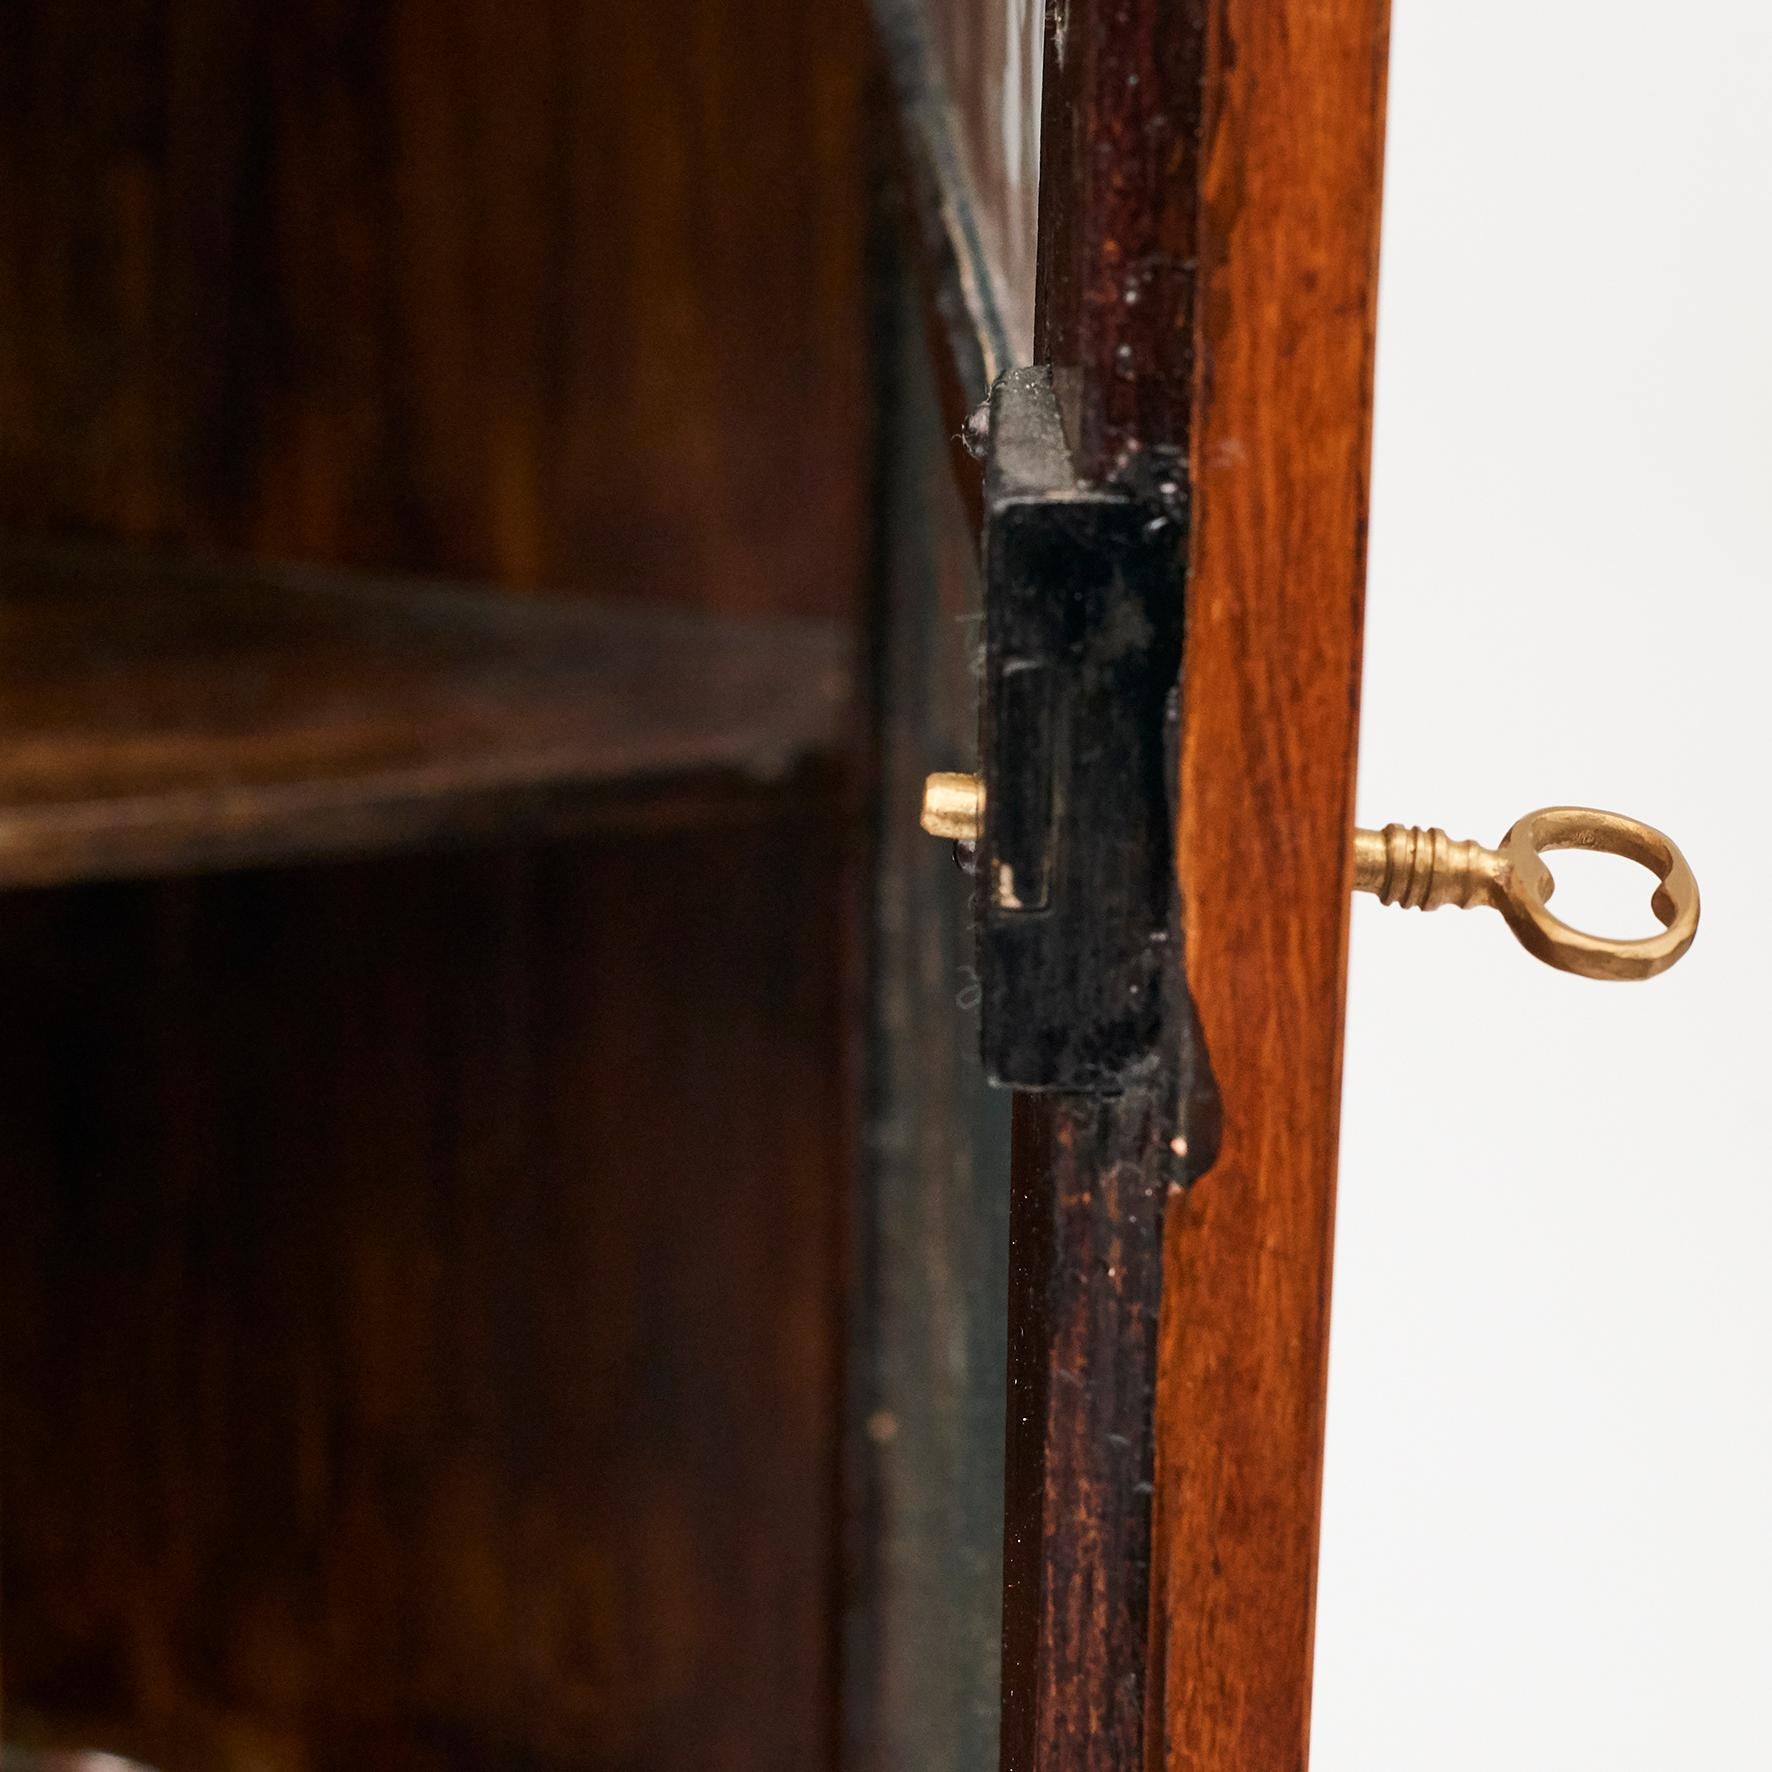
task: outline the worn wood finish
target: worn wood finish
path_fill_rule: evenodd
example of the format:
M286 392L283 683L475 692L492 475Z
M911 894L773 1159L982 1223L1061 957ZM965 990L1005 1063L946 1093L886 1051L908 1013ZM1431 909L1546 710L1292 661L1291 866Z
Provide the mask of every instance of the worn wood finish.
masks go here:
M1072 3L1048 41L1040 326L1080 471L1155 500L1183 521L1189 625L1182 689L1178 903L1194 1005L1178 993L1162 1063L1171 1094L1135 1087L1113 1097L1031 1097L1018 1102L1004 1763L1015 1772L1233 1772L1302 1767L1306 1743L1356 702L1384 45L1383 0Z
M1160 1764L1169 1772L1302 1768L1307 1754L1360 656L1388 0L1213 0L1207 55L1199 243L1198 378L1191 439L1193 526L1184 681L1178 853L1189 981L1221 1092L1223 1125L1216 1163L1169 1214L1158 1413L1155 1655L1166 1679Z
M1004 1772L1144 1772L1161 1737L1161 1670L1151 1662L1152 1496L1164 1216L1174 1193L1210 1144L1210 1081L1179 990L1167 1005L1149 1077L1116 1095L1022 1095L1016 1105L1010 1435L1006 1496ZM1050 363L1078 473L1156 497L1185 540L1186 448L1194 357L1190 330L1203 2L1071 0L1061 31L1048 22L1042 155L1038 352Z
M1166 1005L1165 1049L1152 1055L1148 1075L1116 1094L1021 1094L1016 1099L1013 1142L1008 1437L1005 1482L1003 1772L1144 1772L1164 1739L1162 1664L1152 1655L1155 1560L1153 1505L1165 1224L1189 1174L1209 1161L1218 1115L1210 1069L1184 999Z
M1133 1772L1147 1763L1152 1441L1163 1217L1176 1169L1165 1143L1174 1123L1167 1091L1134 1090L1123 1096L1018 1097L1015 1120L1009 1443L1006 1475L1003 1772Z
M308 0L11 0L0 22L0 524L41 534L87 532L265 555L577 587L617 573L624 593L736 609L828 614L853 605L864 532L861 86L866 49L862 0L531 0L516 9L493 0Z
M158 562L106 552L31 549L0 549L0 885L237 865L278 857L406 845L594 819L657 815L671 798L755 793L838 745L848 695L847 642L835 625L742 619L404 581L377 582L305 569Z
M7 1724L144 1752L172 1772L683 1772L773 1772L830 1765L835 1725L837 1279L844 1131L836 1070L839 835L828 808L726 828L166 883L111 883L0 900L0 1447Z
M1155 457L1156 478L1178 470L1187 453L1195 356L1193 298L1198 198L1197 158L1206 20L1213 0L1069 0L1047 23L1042 149L1038 327L1040 361L1050 362L1080 471L1104 480L1139 470L1138 457Z

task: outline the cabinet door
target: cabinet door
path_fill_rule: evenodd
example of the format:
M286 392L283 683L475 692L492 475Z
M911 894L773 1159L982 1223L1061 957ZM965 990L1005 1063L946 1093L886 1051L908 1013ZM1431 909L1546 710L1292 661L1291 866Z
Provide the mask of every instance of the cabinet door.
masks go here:
M927 709L925 766L982 771L972 882L952 872L920 928L898 923L898 966L922 968L928 989L896 999L928 1051L956 993L979 1010L982 1073L961 1060L925 1083L987 1114L990 1082L1014 1096L1010 1154L972 1142L963 1165L932 1145L900 1177L914 1196L950 1202L958 1308L946 1324L877 1321L886 1348L953 1331L969 1357L926 1390L970 1424L973 1480L994 1451L980 1372L999 1261L1008 1299L1001 1670L980 1641L942 1665L947 1712L921 1711L923 1759L896 1757L892 1729L873 1738L877 1764L939 1766L963 1725L974 1767L985 1737L966 1696L1001 1672L1000 1763L1015 1772L1231 1772L1303 1766L1306 1753L1352 819L1387 12L1385 0L1060 0L1044 9L1037 253L1019 233L1013 188L978 144L1013 141L1014 46L1035 7L880 3L895 62L906 273L882 364L906 387L906 332L936 367L934 412L901 398L886 440L885 698ZM975 1510L961 1520L897 1443L900 1398L874 1392L868 1469L893 1468L880 1523L944 1522L898 1541L975 1616L986 1557ZM890 1584L875 1590L871 1666L915 1684L918 1632ZM906 729L886 723L884 824L894 835L916 817ZM891 1123L928 1122L927 1098L878 1096ZM1016 349L1015 304L1033 295L1031 350ZM972 921L976 959L956 953L953 917ZM980 701L979 745L962 756L971 697Z

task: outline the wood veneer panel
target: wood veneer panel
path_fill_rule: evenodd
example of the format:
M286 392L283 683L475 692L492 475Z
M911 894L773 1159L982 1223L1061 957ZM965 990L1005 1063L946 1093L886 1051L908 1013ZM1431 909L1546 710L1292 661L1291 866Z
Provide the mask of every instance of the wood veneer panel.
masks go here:
M1349 899L1388 0L1211 0L1206 48L1195 333L1199 373L1190 440L1193 521L1184 676L1178 847L1187 975L1222 1100L1217 1160L1168 1214L1157 1426L1154 1650L1163 1678L1164 1772L1286 1772L1306 1763Z
M173 1772L433 1772L822 1767L834 1751L836 1235L843 1180L834 816L721 783L718 828L486 854L5 895L0 948L8 1005L0 1083L0 1542L7 1719L147 1752ZM863 527L860 7L845 0L537 0L537 4L20 0L0 26L0 520L8 529L574 588L778 615L844 611L856 593ZM208 866L248 854L212 826L216 842L106 866ZM638 728L708 690L658 673ZM480 713L508 737L515 712L485 679ZM338 706L317 697L303 718L336 741ZM571 665L541 697L566 719ZM68 628L74 674L103 656Z
M230 866L280 857L400 846L593 820L660 817L675 803L765 792L809 759L835 751L848 697L847 641L834 624L732 617L411 581L374 582L307 569L160 562L99 551L48 550L0 547L0 885Z
M833 613L853 606L864 534L862 86L866 47L862 0L422 0L8 0L0 25L0 524L43 534L94 533L232 552L574 587L618 570L630 595L781 613Z
M712 831L659 833L467 855L7 894L0 927L0 1448L7 1724L146 1753L172 1772L779 1772L828 1766L834 1729L839 1220L847 1136L840 1098L836 833L829 808Z

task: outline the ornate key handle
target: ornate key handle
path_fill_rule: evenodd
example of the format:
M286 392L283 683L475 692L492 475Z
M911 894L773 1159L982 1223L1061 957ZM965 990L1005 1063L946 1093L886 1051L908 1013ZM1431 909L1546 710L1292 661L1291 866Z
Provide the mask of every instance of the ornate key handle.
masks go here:
M1518 820L1495 849L1449 838L1443 830L1389 824L1381 831L1358 829L1354 835L1355 889L1375 894L1383 903L1428 910L1445 905L1493 907L1501 912L1521 944L1537 958L1558 969L1596 979L1636 980L1652 977L1678 962L1693 942L1701 910L1695 877L1678 847L1664 834L1625 815L1589 808L1565 806L1540 809ZM1555 882L1543 854L1573 848L1617 855L1642 865L1659 879L1650 906L1664 927L1660 934L1638 939L1614 939L1579 931L1548 910ZM922 824L933 835L976 842L983 824L984 787L976 775L931 775L925 787Z
M1653 977L1678 961L1692 944L1699 920L1699 894L1693 873L1677 846L1664 834L1625 815L1589 808L1563 806L1540 809L1516 821L1495 849L1449 839L1444 831L1392 824L1379 831L1358 829L1354 837L1356 890L1373 893L1383 902L1413 908L1488 905L1500 911L1523 947L1552 967L1591 978L1633 980ZM1578 931L1548 910L1555 882L1542 854L1572 848L1618 855L1640 864L1659 878L1650 906L1664 927L1660 934L1638 939L1614 939Z

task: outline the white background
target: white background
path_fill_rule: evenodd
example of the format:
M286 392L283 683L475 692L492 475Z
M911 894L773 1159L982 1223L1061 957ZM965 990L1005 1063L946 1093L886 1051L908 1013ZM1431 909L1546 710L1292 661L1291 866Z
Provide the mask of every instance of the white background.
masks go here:
M1494 0L1483 6L1395 0L1360 807L1362 823L1424 822L1493 842L1518 813L1558 800L1615 807L1666 829L1685 849L1703 888L1704 922L1688 960L1648 985L1587 984L1532 963L1491 913L1354 908L1315 1720L1315 1772L1717 1772L1772 1767L1772 1047L1772 741L1767 717L1772 641L1772 7L1759 0ZM1564 916L1650 928L1641 871L1585 857L1557 869Z

